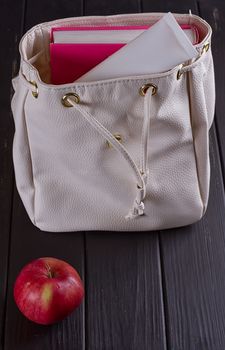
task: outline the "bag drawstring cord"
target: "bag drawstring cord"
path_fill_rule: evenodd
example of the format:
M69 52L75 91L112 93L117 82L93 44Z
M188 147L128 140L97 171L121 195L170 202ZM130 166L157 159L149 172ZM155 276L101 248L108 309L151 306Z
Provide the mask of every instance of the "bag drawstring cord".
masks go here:
M148 148L150 121L150 113L151 101L154 87L150 85L147 90L144 96L144 114L142 131L141 140L141 169L138 168L135 162L129 153L123 145L117 140L113 134L109 131L91 114L85 110L70 97L67 98L67 101L80 112L87 121L123 156L134 173L137 180L136 188L137 194L132 207L129 212L124 218L128 220L136 218L144 214L145 205L143 201L144 201L146 194L146 187L148 180L149 171L147 167L148 155Z

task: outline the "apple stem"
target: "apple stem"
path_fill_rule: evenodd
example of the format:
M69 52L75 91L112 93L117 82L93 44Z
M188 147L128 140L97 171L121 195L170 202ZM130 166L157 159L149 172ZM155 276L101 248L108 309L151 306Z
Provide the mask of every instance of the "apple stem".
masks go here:
M51 270L50 266L47 264L46 263L47 274L48 278L53 278L54 276L54 274Z

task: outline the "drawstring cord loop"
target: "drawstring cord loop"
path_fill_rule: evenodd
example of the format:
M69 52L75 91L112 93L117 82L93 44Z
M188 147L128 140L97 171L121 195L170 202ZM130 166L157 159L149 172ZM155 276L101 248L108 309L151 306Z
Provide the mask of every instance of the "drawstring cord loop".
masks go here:
M152 95L155 88L156 87L150 84L144 96L144 114L142 131L141 140L141 168L140 170L131 156L127 150L114 136L111 132L107 129L91 114L87 111L82 108L72 97L68 96L67 100L71 106L75 107L88 122L110 143L123 157L127 162L135 176L137 180L136 188L137 192L133 205L129 212L124 218L128 220L136 218L144 214L145 205L143 201L146 195L146 187L148 180L148 176L149 170L147 169L148 151L149 130L150 124L150 107Z

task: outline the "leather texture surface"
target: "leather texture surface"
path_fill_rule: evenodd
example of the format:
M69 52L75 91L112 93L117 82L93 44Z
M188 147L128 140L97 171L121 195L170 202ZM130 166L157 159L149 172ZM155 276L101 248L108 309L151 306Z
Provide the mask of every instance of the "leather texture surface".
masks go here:
M124 15L80 17L60 20L39 25L33 28L21 39L20 46L21 62L19 74L12 81L15 92L11 103L15 125L15 133L13 143L13 159L17 189L32 223L42 230L55 232L60 231L99 230L126 231L147 231L181 226L193 223L200 219L206 211L208 201L210 173L208 132L213 120L215 105L215 88L213 59L210 45L208 52L203 53L199 59L183 68L181 77L177 80L178 66L167 72L140 76L133 76L86 83L76 83L60 85L52 85L48 83L49 65L49 55L46 48L48 43L51 25L76 25L88 23L101 24L145 24L160 18L161 14L144 13ZM140 152L142 127L144 114L144 97L139 94L140 87L146 83L152 83L158 87L157 93L151 98L149 139L147 161L149 172L145 200L145 213L133 220L126 220L125 216L131 207L136 194L136 178L127 163L115 149L107 146L106 140L85 119L77 109L63 107L61 100L65 93L76 92L80 98L80 106L92 115L113 134L118 133L122 135L122 143L137 164L141 166ZM192 16L191 21L202 29L202 40L198 48L200 52L205 42L211 42L211 27L198 16ZM175 14L181 24L190 20L190 15ZM31 94L34 88L30 80L36 81L38 88L38 99Z

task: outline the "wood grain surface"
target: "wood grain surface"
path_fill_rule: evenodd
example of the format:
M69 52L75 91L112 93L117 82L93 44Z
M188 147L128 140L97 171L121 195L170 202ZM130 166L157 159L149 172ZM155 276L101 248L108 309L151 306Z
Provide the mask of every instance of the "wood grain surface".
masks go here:
M3 348L4 336L4 330L6 311L6 297L8 290L7 280L8 276L8 270L10 242L10 235L13 197L14 175L12 157L12 145L14 130L14 124L11 112L10 103L12 93L11 78L15 75L18 70L18 50L17 48L22 31L21 25L24 11L23 4L19 1L11 10L6 1L2 1L1 5L0 38L1 47L0 62L0 326L0 347Z
M116 0L112 1L92 0L75 1L69 0L54 0L44 1L22 0L11 4L5 0L1 1L0 39L2 51L0 58L0 225L1 242L0 247L0 324L1 350L147 350L225 350L225 202L224 197L225 132L224 113L225 79L224 75L225 33L225 2L218 0L182 1ZM56 233L42 232L30 222L16 188L12 160L12 147L14 126L10 105L12 93L11 78L17 74L19 66L18 44L22 34L37 23L65 17L143 12L170 12L188 13L189 9L198 14L209 22L213 30L212 46L215 65L216 87L217 99L215 121L210 131L210 148L211 170L210 197L207 211L202 220L195 224L186 227L155 232L86 232ZM19 312L13 299L13 287L16 276L24 265L36 257L53 256L68 261L78 270L85 285L85 299L81 306L62 322L51 326L40 326L29 321Z

